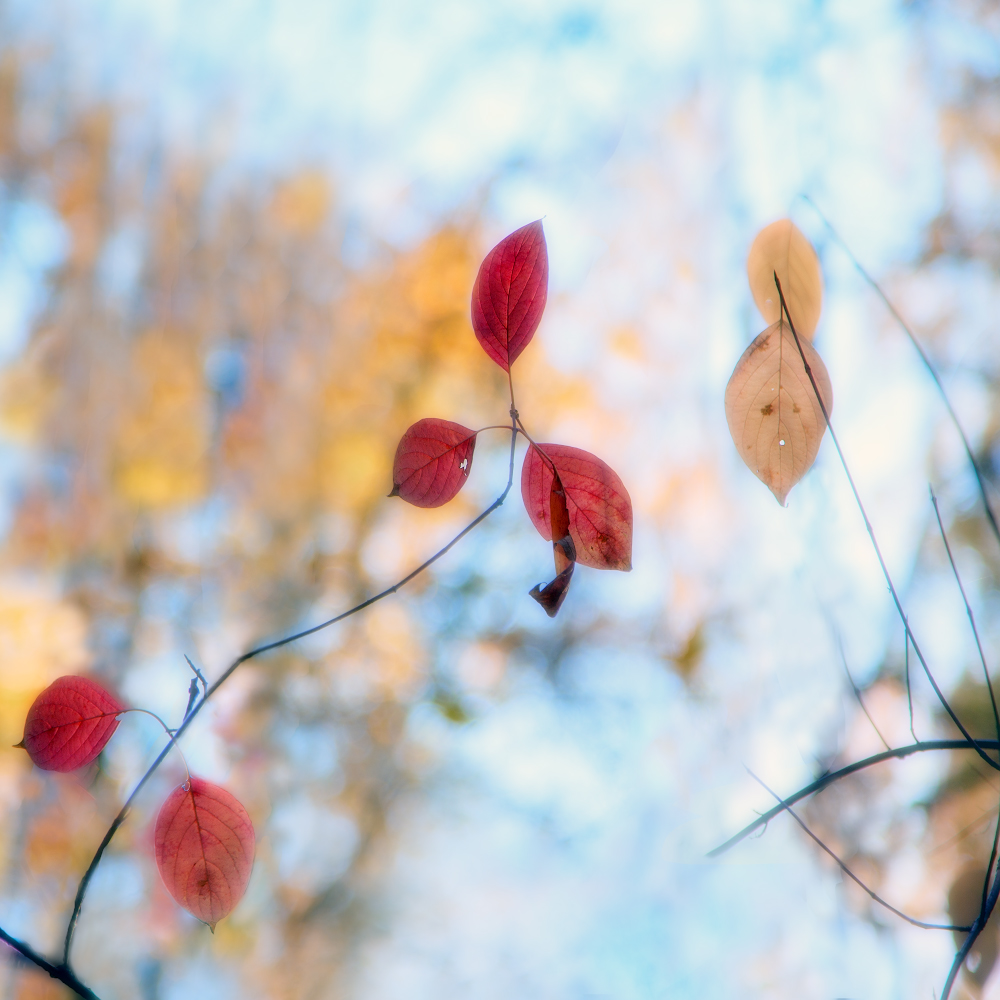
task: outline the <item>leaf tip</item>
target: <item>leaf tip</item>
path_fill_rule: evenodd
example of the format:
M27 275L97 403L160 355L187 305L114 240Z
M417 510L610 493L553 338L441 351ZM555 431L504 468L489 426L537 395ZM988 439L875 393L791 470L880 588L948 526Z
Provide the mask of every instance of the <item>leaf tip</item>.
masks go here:
M22 741L17 744L13 745L13 748L27 749L25 745L23 738Z
M391 492L386 496L389 498L396 497L400 495L400 486L398 483L394 483Z

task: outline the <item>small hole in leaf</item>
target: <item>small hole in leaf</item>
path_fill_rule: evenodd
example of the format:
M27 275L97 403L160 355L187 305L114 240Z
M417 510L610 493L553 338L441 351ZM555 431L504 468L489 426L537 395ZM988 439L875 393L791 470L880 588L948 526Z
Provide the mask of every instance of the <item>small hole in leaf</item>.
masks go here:
M462 471L463 470L467 469L468 465L468 460L467 458L462 460L459 467Z
M784 446L785 445L785 441L786 440L782 439L778 441L780 446Z

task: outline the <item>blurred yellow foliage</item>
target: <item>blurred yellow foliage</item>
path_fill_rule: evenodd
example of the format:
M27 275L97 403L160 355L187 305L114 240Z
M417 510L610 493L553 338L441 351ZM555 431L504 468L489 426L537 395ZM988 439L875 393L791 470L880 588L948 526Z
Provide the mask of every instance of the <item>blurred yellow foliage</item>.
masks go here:
M118 431L115 444L114 481L119 494L136 506L154 508L195 501L203 497L208 489L208 399L195 348L179 334L166 331L150 331L139 337L133 347L132 384L129 388L130 400Z
M30 356L14 363L0 374L0 430L11 439L23 443L33 443L41 432L43 421L48 413L57 389L55 381Z
M360 430L341 434L329 442L322 461L323 496L331 506L355 509L365 506L377 497L387 495L392 485L392 454L387 452L385 435L371 431Z
M86 646L87 622L78 608L37 587L7 581L0 584L0 753L21 739L27 709L39 691L58 676L85 668L90 659Z
M318 171L307 171L292 178L277 188L271 207L273 215L279 226L297 235L308 235L316 231L328 215L332 201L332 194L328 178Z

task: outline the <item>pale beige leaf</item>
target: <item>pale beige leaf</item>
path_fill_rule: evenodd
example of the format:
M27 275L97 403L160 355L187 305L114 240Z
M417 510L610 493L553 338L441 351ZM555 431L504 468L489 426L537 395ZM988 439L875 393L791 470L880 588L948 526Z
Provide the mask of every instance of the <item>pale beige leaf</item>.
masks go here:
M747 266L750 287L758 308L768 325L781 319L780 301L774 281L774 272L778 275L791 319L798 334L812 340L820 316L823 287L819 262L813 247L799 229L787 218L771 224L760 231L752 244L748 257Z
M725 394L726 416L734 442L745 463L772 492L782 506L790 489L799 481L815 460L827 424L788 323L776 322L754 340L737 363ZM823 361L807 339L799 337L802 350L822 397L828 415L832 412L833 396L829 376Z

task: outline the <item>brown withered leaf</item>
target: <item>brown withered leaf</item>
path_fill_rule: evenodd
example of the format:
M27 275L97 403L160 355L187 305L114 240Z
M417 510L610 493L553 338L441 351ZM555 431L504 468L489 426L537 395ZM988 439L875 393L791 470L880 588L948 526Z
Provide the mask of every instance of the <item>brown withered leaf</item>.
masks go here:
M818 258L812 246L800 230L789 219L782 219L767 226L758 233L751 247L747 262L748 279L755 302L767 324L775 323L781 316L780 302L773 275L778 275L790 317L799 336L812 340L819 318L822 304L823 284Z
M552 581L544 585L536 585L528 594L540 604L550 618L555 617L559 610L566 596L576 563L568 560L565 567Z
M731 434L742 459L783 505L790 489L799 481L815 460L827 424L788 323L776 321L750 344L737 364L726 389L725 410ZM800 337L799 341L829 416L833 403L832 386L824 363L809 341Z

